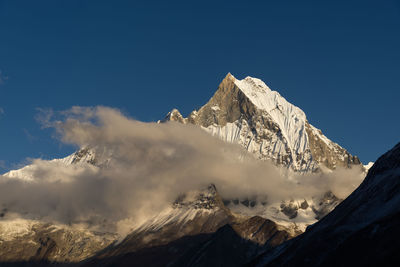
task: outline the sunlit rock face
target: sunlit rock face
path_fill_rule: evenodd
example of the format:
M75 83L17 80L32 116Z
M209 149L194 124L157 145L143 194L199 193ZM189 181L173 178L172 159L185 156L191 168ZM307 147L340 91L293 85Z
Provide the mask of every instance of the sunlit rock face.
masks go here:
M93 231L82 225L69 225L54 223L48 223L38 220L31 220L27 219L13 218L5 211L0 223L0 266L17 262L29 262L33 263L46 262L63 262L76 263L95 255L99 251L112 244L118 238L117 234Z
M183 117L177 109L170 111L162 122L175 121L182 123L189 123L201 126L207 131L225 141L239 144L258 158L263 160L270 159L277 163L297 172L314 172L320 170L332 170L338 167L350 167L354 165L361 165L360 160L322 134L320 130L309 124L303 111L287 101L277 92L272 90L262 81L256 78L248 77L240 81L229 73L221 83L213 97L197 111L191 112L187 118Z

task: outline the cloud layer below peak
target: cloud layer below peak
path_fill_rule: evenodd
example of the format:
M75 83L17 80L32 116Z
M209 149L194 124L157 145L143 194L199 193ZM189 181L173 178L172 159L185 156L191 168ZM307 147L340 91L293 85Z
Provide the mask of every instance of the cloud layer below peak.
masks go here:
M339 197L345 197L358 186L363 177L361 170L338 170L330 174L293 175L289 180L283 175L284 171L269 162L256 160L239 146L225 143L210 135L198 127L171 122L161 124L136 121L124 115L118 110L106 107L74 107L58 114L46 112L38 117L45 127L54 127L58 136L62 142L80 147L89 147L95 151L98 165L103 163L102 167L97 167L90 164L66 165L59 161L46 161L37 159L32 162L32 175L35 180L30 182L0 176L0 207L24 215L65 223L88 222L94 224L105 223L112 226L127 219L137 222L143 221L156 214L171 204L179 194L203 188L212 183L216 185L219 192L224 198L238 198L252 196L268 196L268 201L277 201L295 198L303 198L320 194L330 190Z

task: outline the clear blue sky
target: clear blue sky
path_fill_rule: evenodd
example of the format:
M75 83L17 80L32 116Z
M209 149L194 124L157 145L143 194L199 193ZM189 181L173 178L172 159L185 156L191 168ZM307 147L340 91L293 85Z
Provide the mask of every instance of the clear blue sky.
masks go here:
M260 78L290 101L304 110L310 122L322 130L330 138L361 158L363 162L373 161L400 140L400 4L398 0L322 1L93 1L78 0L58 1L36 1L0 0L0 172L13 168L33 157L51 158L64 156L74 150L53 138L51 129L43 130L34 118L37 108L67 109L74 105L90 106L103 105L119 108L134 118L145 121L157 121L175 106L185 115L205 103L212 95L222 78L229 72L240 78L251 76Z

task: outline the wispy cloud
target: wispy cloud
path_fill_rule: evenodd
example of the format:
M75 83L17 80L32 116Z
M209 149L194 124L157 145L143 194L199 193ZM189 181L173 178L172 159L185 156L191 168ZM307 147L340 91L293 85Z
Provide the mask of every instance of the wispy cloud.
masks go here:
M8 80L8 76L4 75L1 69L0 71L0 86L2 83L3 85L5 81Z
M0 169L6 169L6 162L4 160L0 160Z
M50 108L36 108L37 113L35 116L35 120L39 123L40 123L42 128L48 128L53 126L54 122L52 122L50 121L54 115L54 113L52 109Z
M13 169L11 165L8 161L1 159L0 160L0 178L1 176L1 175L9 171L9 170Z
M34 135L33 135L25 128L22 129L29 142L31 143L37 139Z

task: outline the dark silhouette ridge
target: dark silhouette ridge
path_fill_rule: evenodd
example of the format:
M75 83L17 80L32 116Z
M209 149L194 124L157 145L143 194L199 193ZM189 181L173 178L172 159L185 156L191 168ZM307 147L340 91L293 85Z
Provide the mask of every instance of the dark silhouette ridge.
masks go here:
M321 220L313 225L303 234L289 241L274 249L268 250L254 260L250 262L249 266L400 266L400 254L398 250L400 244L400 143L380 157L371 169L363 182L349 197L337 206L334 210Z

